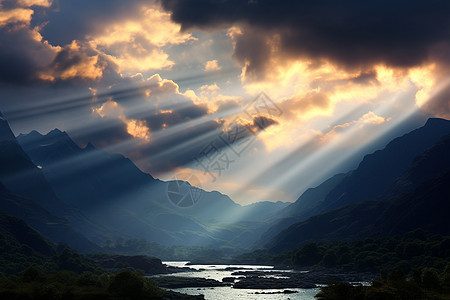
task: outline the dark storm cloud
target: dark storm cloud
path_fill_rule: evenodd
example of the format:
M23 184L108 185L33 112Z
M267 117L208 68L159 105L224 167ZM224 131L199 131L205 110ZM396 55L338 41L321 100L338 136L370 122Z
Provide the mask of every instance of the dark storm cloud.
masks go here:
M109 119L107 120L102 120L102 122L98 122L93 126L88 129L84 128L80 130L69 130L70 135L79 145L83 146L91 142L95 147L99 148L103 148L123 142L128 141L132 141L133 137L127 132L126 124L115 119Z
M113 24L121 18L132 16L140 9L140 4L149 3L153 3L156 1L142 0L133 0L129 1L117 0L79 0L75 1L65 0L59 0L53 5L53 9L47 13L49 23L43 28L42 33L45 39L49 40L50 43L62 46L68 44L73 40L83 40L87 35L95 33L97 30L102 29L105 24Z
M316 1L261 0L251 1L227 0L221 1L207 0L163 0L163 6L172 13L172 19L182 25L184 29L197 27L205 29L235 25L240 26L244 33L236 38L235 55L242 63L246 62L252 72L270 71L266 69L267 61L261 58L268 54L267 38L279 38L279 54L289 58L327 59L347 68L364 68L381 62L393 67L409 67L418 65L441 54L439 58L449 60L448 42L450 29L450 1L389 1L385 0L375 1L361 1L357 0L341 1L330 0Z
M36 75L45 62L52 59L53 53L52 49L45 45L38 42L32 37L32 32L27 29L26 28L14 25L9 25L0 28L0 58L0 82L15 83L19 82L26 83L32 82L36 79Z
M79 1L59 0L54 2L50 7L42 7L34 5L25 9L33 14L28 19L24 17L20 20L10 19L0 24L0 83L17 84L41 83L51 81L57 84L77 84L81 81L97 81L101 79L106 85L111 84L120 77L117 73L117 67L107 56L100 54L85 41L87 37L125 18L129 18L138 13L143 3L156 3L148 0L122 1L120 0L96 1L77 0ZM14 1L1 1L0 7L7 15L12 13L15 9L24 9L20 2ZM79 48L70 47L73 41L77 41Z
M206 107L200 105L196 105L192 103L188 103L180 107L178 106L172 106L167 112L163 111L156 111L153 115L144 118L144 119L151 130L160 130L164 128L190 121L201 117L207 115L207 111ZM138 114L134 114L130 117L135 117L140 118Z

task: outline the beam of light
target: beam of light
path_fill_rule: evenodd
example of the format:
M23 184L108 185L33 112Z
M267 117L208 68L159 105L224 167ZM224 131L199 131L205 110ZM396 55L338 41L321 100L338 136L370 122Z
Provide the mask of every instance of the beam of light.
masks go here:
M283 165L290 165L290 167L284 169L284 172L278 173L272 179L268 181L272 190L283 190L282 186L289 186L289 182L293 182L300 174L308 172L308 181L302 184L302 188L295 190L297 197L305 190L305 186L308 187L320 180L334 170L344 161L351 157L362 148L376 140L390 130L387 125L385 129L377 131L377 134L367 139L358 146L349 151L335 152L336 148L354 139L354 135L358 133L358 129L356 126L341 134L341 137L323 146L306 158L299 161L294 150L279 161L289 162L289 164L284 163ZM399 124L418 110L413 106L396 119L395 124ZM236 199L244 195L245 187L229 193ZM381 111L388 111L390 107L395 106L395 101L389 101L384 106L377 108ZM251 186L257 183L261 178L255 177L247 182L243 182L243 187ZM264 174L270 174L272 168L277 167L275 162L261 172ZM316 165L323 165L323 161L327 161L326 168L320 169ZM275 195L274 191L267 196L268 200Z
M168 127L164 129L160 129L152 132L152 142L157 143L165 141L170 139L182 130L198 127L212 121L234 115L242 111L240 108L232 108L220 111L213 114L204 115L197 118L190 119ZM80 136L102 130L106 129L112 125L110 124L115 124L113 120L104 119L100 122L86 120L78 122L78 123L68 129L74 136ZM136 146L136 140L131 138L126 140L111 144L102 148L108 152L127 152L131 146ZM184 104L178 104L176 108L184 107ZM174 152L170 148L166 148L165 151ZM219 131L214 131L215 136L219 134ZM176 144L174 147L180 148ZM196 139L195 142L199 142ZM207 142L208 140L203 141Z
M211 115L207 115L171 126L166 129L161 129L152 133L152 137L154 137L157 142L168 140L182 129L191 128L195 128L215 119L235 114L241 110L238 108L234 108L232 109L224 110ZM176 144L172 147L163 149L165 151L156 152L151 156L152 160L158 159L173 153L177 153L178 151L196 147L206 144L220 133L220 127L216 130L210 131L196 137L182 144ZM110 124L107 119L100 123L93 121L91 123L80 121L76 127L72 127L70 130L75 136L83 134L90 133L108 128ZM135 147L137 142L134 138L130 137L129 139L111 144L100 149L109 153L127 153L131 149ZM50 167L67 167L69 170L71 165L73 165L78 158L68 158L53 163ZM86 159L91 159L98 154L94 152L92 153L84 154Z
M311 151L307 149L311 146L310 145L315 143L317 138L313 137L299 144L291 150L288 151L285 155L273 160L268 164L262 164L256 165L256 171L252 172L252 175L247 175L247 181L243 184L241 188L233 192L233 195L239 195L245 192L247 186L252 186L264 180L265 181L270 182L276 179L280 174L293 167L293 163L298 163L298 159ZM363 104L342 115L337 117L334 123L339 124L345 122L364 106ZM326 132L330 130L329 126L325 126L319 131Z
M68 111L88 105L93 103L97 104L101 104L105 102L111 97L118 98L123 102L141 95L144 90L157 87L158 83L146 83L145 81L142 83L136 83L131 87L118 88L113 90L107 90L98 92L95 96L90 93L82 96L44 100L25 105L21 104L17 109L10 109L4 112L10 122L42 115ZM205 80L217 77L226 78L231 76L233 70L230 68L221 71L204 73L192 73L188 76L171 79L175 83L180 84L182 83L187 84L192 81ZM92 101L96 98L95 102Z

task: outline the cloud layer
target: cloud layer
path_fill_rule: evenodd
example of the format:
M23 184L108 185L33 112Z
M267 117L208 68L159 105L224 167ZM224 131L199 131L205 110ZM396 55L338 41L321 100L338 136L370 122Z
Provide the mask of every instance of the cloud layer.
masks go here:
M448 31L450 27L450 20L448 16L450 5L449 1L434 1L432 5L427 1L420 0L406 1L335 1L331 0L321 1L308 1L268 0L246 1L227 0L223 1L201 0L163 0L163 6L173 13L171 18L182 25L184 29L199 28L209 29L216 27L237 25L243 32L237 40L235 56L249 64L248 68L253 69L257 72L264 70L264 62L271 54L282 55L286 57L306 57L317 60L326 59L348 68L371 66L380 63L395 67L408 67L420 65L430 59L450 59L443 54L443 47L448 47Z

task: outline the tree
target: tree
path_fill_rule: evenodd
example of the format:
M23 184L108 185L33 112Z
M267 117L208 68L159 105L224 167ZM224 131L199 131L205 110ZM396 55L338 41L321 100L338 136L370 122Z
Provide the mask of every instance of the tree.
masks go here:
M111 281L108 291L120 297L128 298L132 299L136 299L142 296L143 292L144 284L144 280L143 276L139 275L138 273L127 270L125 270L116 274Z

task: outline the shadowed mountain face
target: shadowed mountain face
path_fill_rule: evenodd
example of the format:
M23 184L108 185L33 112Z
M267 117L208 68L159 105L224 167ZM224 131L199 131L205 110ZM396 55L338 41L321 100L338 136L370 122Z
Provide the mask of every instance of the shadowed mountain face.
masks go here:
M437 142L442 137L450 133L450 121L432 118L428 120L424 126L392 141L382 150L377 151L364 157L358 168L352 172L336 186L318 206L311 210L315 214L339 207L343 205L359 201L375 199L386 193L393 184L396 178L406 171L413 161L415 157Z
M14 135L11 130L9 126L9 125L1 112L0 113L0 141L14 141L15 139Z
M419 228L432 232L446 235L450 234L450 219L447 214L450 209L450 166L450 136L446 135L426 150L415 157L403 173L391 182L384 196L376 200L366 201L345 205L341 207L310 218L306 221L297 223L282 231L265 246L276 252L294 248L310 241L327 241L343 239L353 239L371 236L380 236L400 234ZM385 165L383 161L387 156L380 155L378 163L372 161L371 166ZM447 121L439 120L431 120L431 122L441 123L446 125ZM366 171L371 171L367 164ZM412 133L418 134L418 130ZM401 142L398 138L395 142ZM429 121L425 127L430 125ZM374 176L378 173L374 172Z
M425 157L414 159L421 153L436 143L444 136L450 134L450 121L433 118L428 120L424 126L395 139L388 143L384 149L365 156L357 169L346 174L338 174L327 180L315 188L308 189L300 196L298 200L273 216L273 221L268 229L255 244L253 248L261 247L284 229L297 222L305 221L310 217L326 212L344 205L365 200L373 200L389 195L394 196L411 189L411 183L401 176L407 176L406 170L413 164L421 164L423 170L417 172L411 180L418 182L423 182L423 177L437 174L438 169L443 171L443 164L437 161L433 161L434 166L425 171L425 165L432 162L423 162ZM442 147L434 150L445 154L446 149ZM446 161L450 158L441 155L441 161ZM440 153L429 153L428 156L434 156Z
M0 233L2 237L3 241L2 245L7 245L6 240L10 243L15 243L28 246L32 250L41 254L48 255L54 255L56 252L54 246L37 232L31 228L23 221L18 218L8 215L1 211L0 212Z
M12 216L14 216L23 220L30 226L54 242L61 243L65 243L80 251L91 251L99 248L71 226L67 219L60 217L54 215L32 200L22 197L7 190L4 186L0 184L0 210Z
M311 214L311 210L319 203L324 200L328 193L333 189L345 178L346 174L337 174L322 183L318 186L307 190L293 203L278 212L271 217L271 224L261 236L252 246L253 250L262 247L284 229L295 223L306 220Z
M66 133L56 129L43 136L35 131L17 138L20 144L36 165L40 165L46 178L59 196L81 210L92 219L121 234L125 237L135 237L166 244L215 246L224 245L247 247L257 238L267 218L286 206L286 203L265 202L246 206L242 206L232 201L229 197L218 192L208 192L188 185L192 192L196 194L198 202L191 207L179 207L170 202L168 198L169 183L158 180L138 169L129 159L117 154L110 154L89 144L84 148L78 147Z
M66 133L55 129L44 136L35 131L25 135L19 135L17 139L24 150L36 164L41 166L45 175L58 195L72 204L83 209L94 209L99 206L111 203L112 199L118 198L132 190L151 184L155 181L151 176L142 172L129 160L120 155L107 153L88 144L86 148L82 149L75 144Z
M272 251L278 252L302 246L309 241L324 242L346 239L358 239L373 236L386 236L405 233L420 228L432 232L446 235L450 234L450 220L447 215L450 208L450 170L425 182L412 193L384 200L372 201L365 201L347 205L320 215L312 217L306 221L297 223L282 231L271 241L265 246Z
M94 234L98 226L93 223L89 220L79 211L75 209L56 196L39 168L35 166L17 142L12 133L7 122L2 118L0 121L0 165L2 166L0 170L0 181L2 184L0 190L1 201L0 209L4 210L13 216L17 216L22 218L55 242L66 242L75 249L83 251L97 249L96 245L87 239L68 224L76 225L79 230L90 228Z

